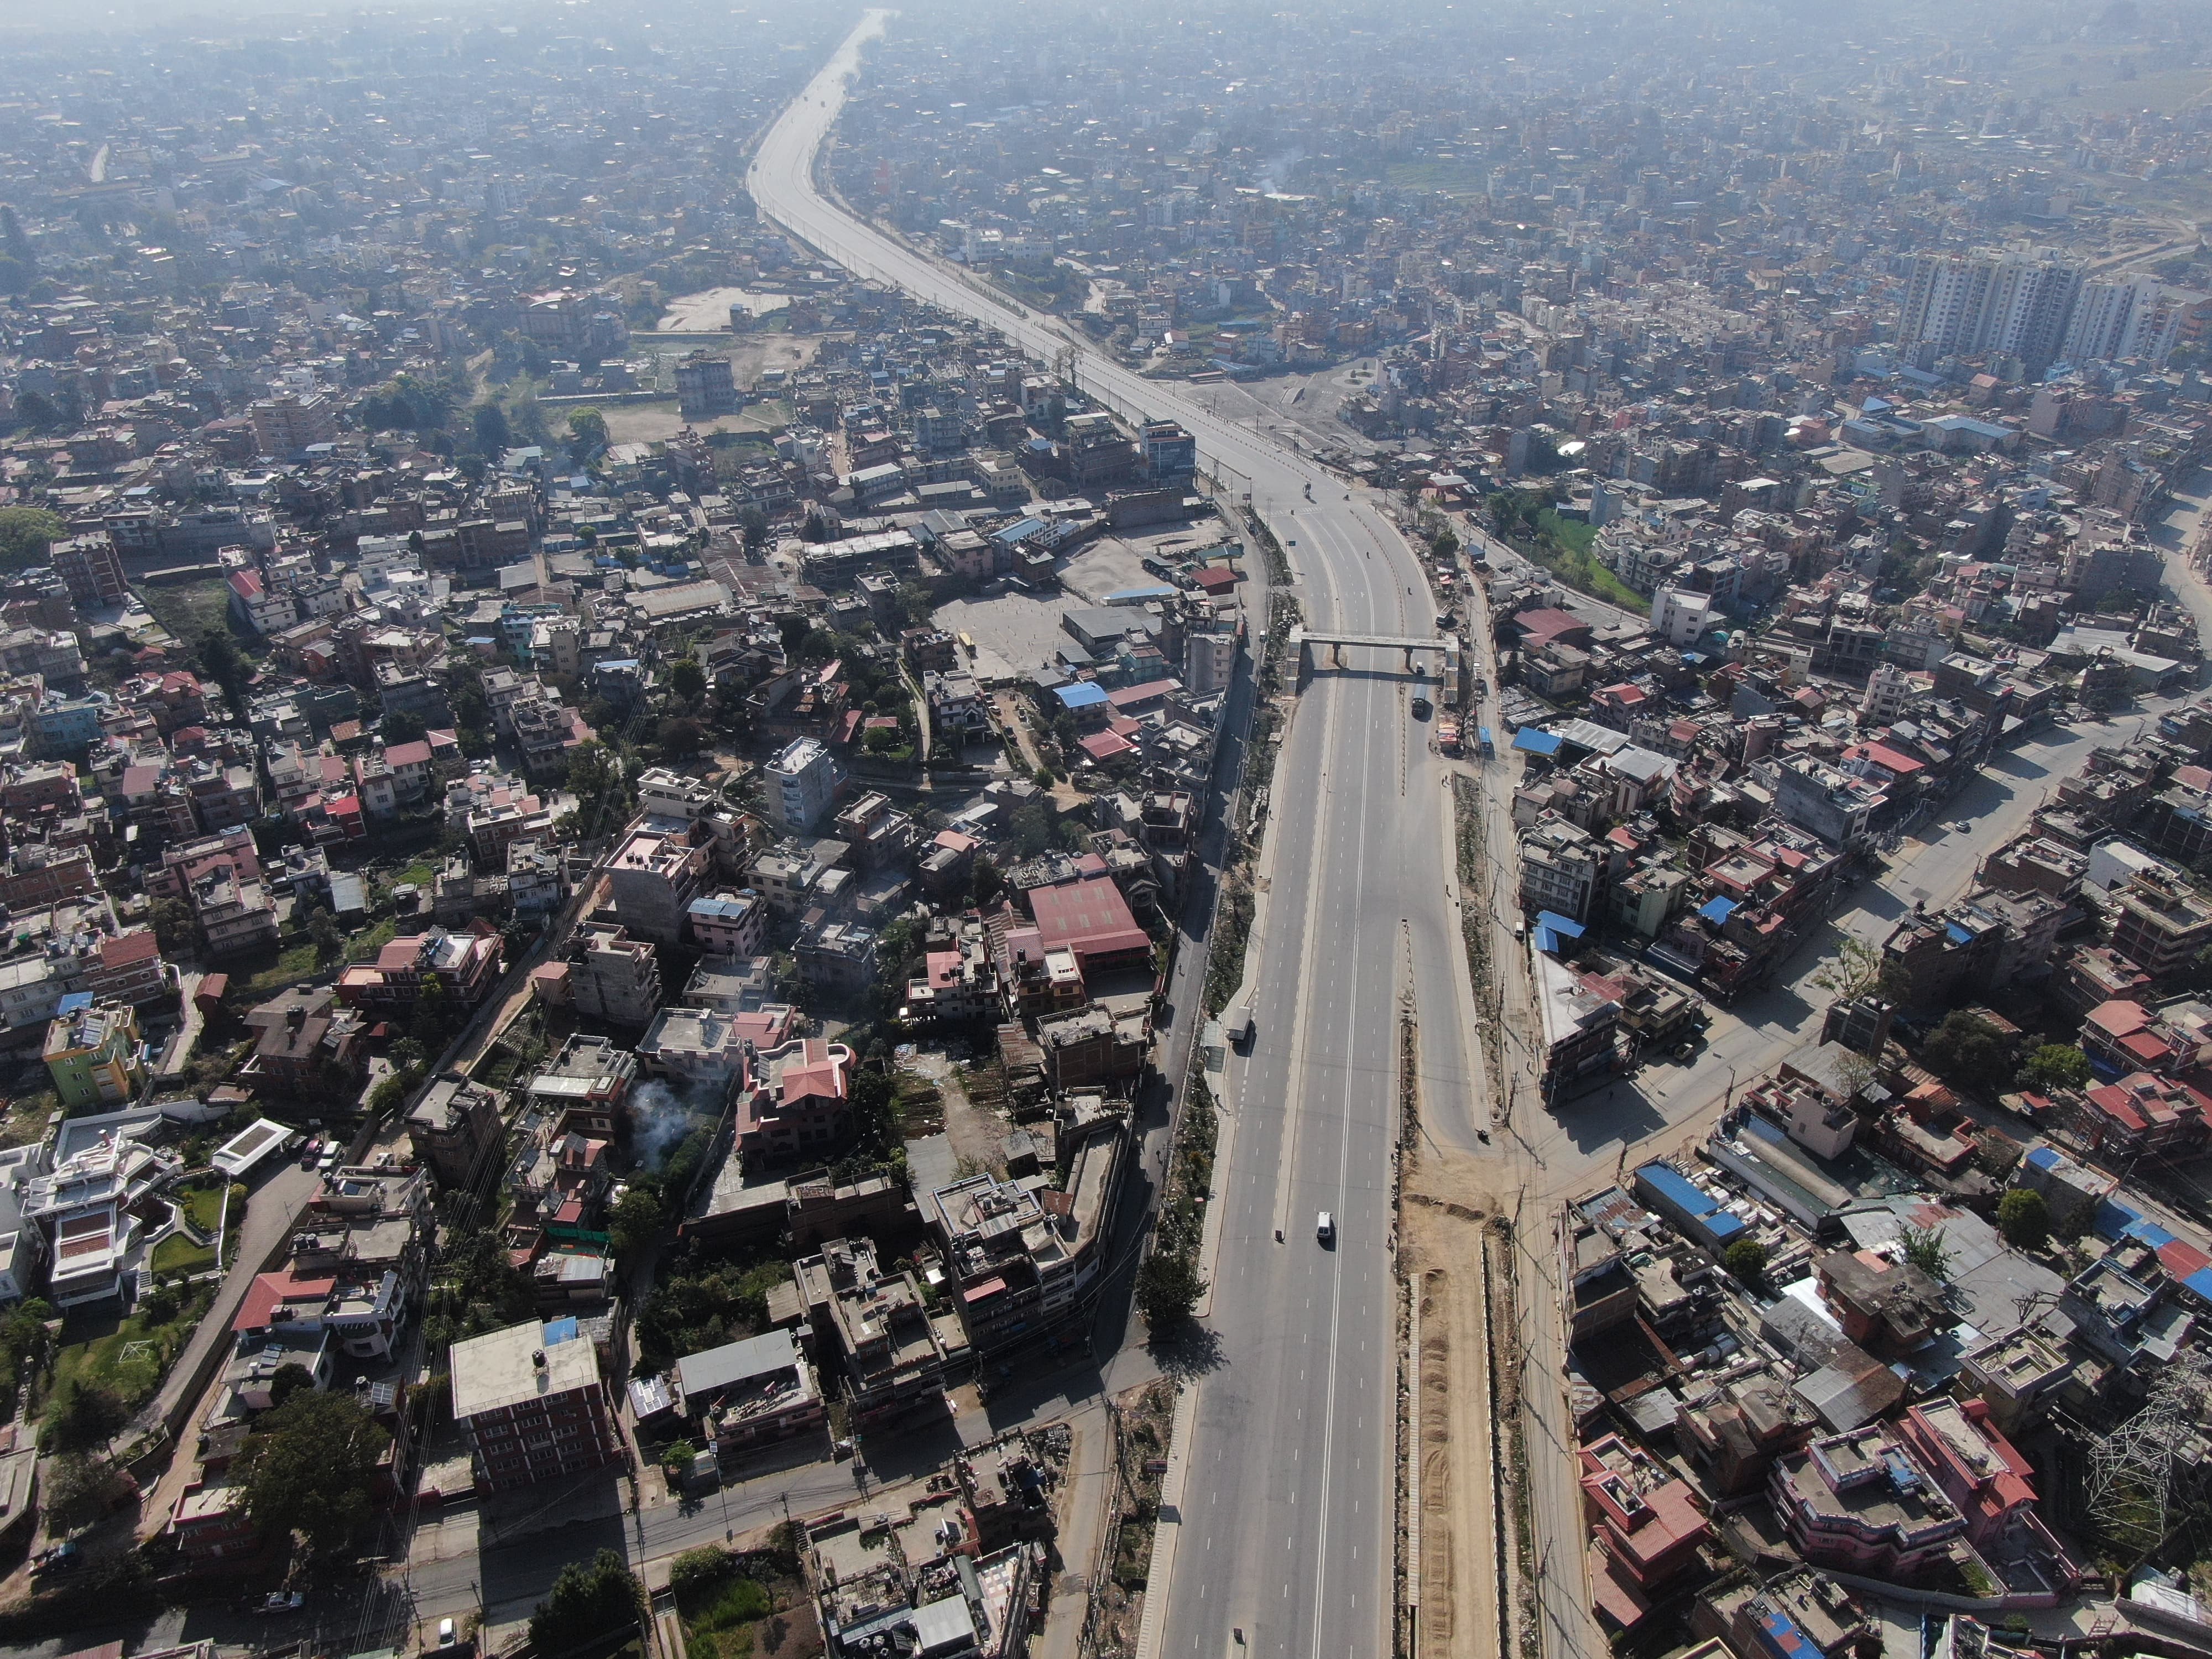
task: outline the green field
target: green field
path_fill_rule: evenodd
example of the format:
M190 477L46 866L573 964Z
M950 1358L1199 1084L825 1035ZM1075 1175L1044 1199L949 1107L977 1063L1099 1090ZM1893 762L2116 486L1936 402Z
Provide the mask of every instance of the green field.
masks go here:
M210 629L228 630L229 590L226 582L218 577L169 586L141 585L137 589L148 610L166 629L189 647Z
M62 1331L63 1343L56 1353L50 1394L58 1396L70 1380L80 1378L112 1389L128 1406L134 1407L155 1393L174 1357L203 1316L213 1293L205 1289L185 1300L175 1317L165 1324L152 1324L143 1311L118 1319L112 1314L70 1318Z
M152 1254L151 1265L156 1275L191 1275L205 1271L215 1265L215 1252L212 1246L195 1243L186 1234L174 1233L156 1244Z

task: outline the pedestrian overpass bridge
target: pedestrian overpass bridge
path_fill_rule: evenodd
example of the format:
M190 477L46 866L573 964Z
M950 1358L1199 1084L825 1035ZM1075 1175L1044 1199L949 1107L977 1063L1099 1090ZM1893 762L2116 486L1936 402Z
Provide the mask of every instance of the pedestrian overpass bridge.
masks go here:
M1456 658L1459 648L1457 641L1436 635L1419 637L1346 632L1319 629L1300 625L1292 629L1289 641L1303 667L1307 646L1327 647L1329 653L1328 666L1343 666L1342 648L1350 647L1403 651L1408 673L1419 669L1415 653L1427 651L1443 653L1448 665Z

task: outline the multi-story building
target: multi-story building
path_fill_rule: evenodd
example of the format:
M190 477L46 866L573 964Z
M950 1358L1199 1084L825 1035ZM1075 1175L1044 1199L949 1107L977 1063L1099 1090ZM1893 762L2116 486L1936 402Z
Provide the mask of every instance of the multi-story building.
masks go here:
M1654 592L1651 615L1652 633L1669 646L1680 649L1693 644L1721 616L1711 594L1663 585Z
M1585 830L1547 809L1521 835L1519 845L1521 905L1525 911L1548 911L1579 923L1588 919L1597 892L1604 862L1602 845Z
M635 1030L651 1022L661 1002L661 983L655 946L651 940L632 939L623 927L612 921L596 920L581 924L573 934L566 960L544 963L532 971L532 988L540 999L609 1023Z
M789 743L764 769L769 817L781 832L793 836L810 833L833 805L844 780L844 769L825 745L812 738L800 737Z
M218 959L275 947L280 943L281 928L274 901L261 880L234 875L226 868L217 868L196 878L187 891L209 957Z
M531 1080L526 1095L531 1106L554 1117L568 1113L586 1113L593 1127L611 1133L640 1066L636 1054L605 1036L573 1034L553 1060Z
M757 894L724 892L692 900L687 913L692 943L702 952L715 956L749 957L758 953L765 939L768 906Z
M826 1420L826 1406L812 1364L799 1350L788 1330L780 1328L684 1356L677 1362L672 1379L685 1418L696 1423L723 1453L736 1452L815 1429Z
M733 1146L748 1164L769 1164L798 1158L817 1160L833 1153L851 1132L850 1079L855 1056L846 1045L804 1038L750 1055L738 1088Z
M138 1030L135 1009L129 1005L96 1001L88 992L64 996L58 1015L48 1029L42 1055L64 1109L124 1105L135 1098L145 1083L144 1045Z
M510 710L516 741L523 754L526 771L533 779L563 777L574 751L596 735L579 714L548 689L535 696L516 700Z
M374 963L350 965L340 975L337 990L340 1001L385 1018L405 1018L412 1014L425 983L436 980L446 1007L458 1013L473 1011L498 983L501 958L501 941L496 933L455 933L434 927L426 933L392 939L381 947Z
M621 1436L614 1425L593 1343L580 1334L550 1340L547 1328L535 1320L453 1345L449 1364L453 1419L467 1431L472 1449L479 1491L499 1492L608 1467L623 1458Z
M1946 1560L1966 1530L1965 1519L1919 1461L1905 1438L1887 1425L1876 1424L1814 1441L1802 1452L1778 1459L1769 1481L1774 1510L1799 1554L1811 1565L1911 1583Z
M932 1313L912 1271L881 1267L873 1242L862 1237L827 1241L818 1255L794 1262L794 1279L815 1332L818 1352L841 1371L844 1394L856 1419L863 1423L890 1415L960 1379L973 1357L959 1317L949 1309Z
M348 1096L358 1090L365 1058L368 1024L357 1012L337 1005L334 992L326 988L295 987L249 1011L245 1023L258 1035L242 1075L255 1089L296 1100L325 1100Z
M605 867L614 909L625 928L636 936L670 946L681 943L692 904L699 896L712 868L711 848L692 843L689 830L670 830L641 823L634 824Z
M66 538L54 543L49 550L51 563L67 585L72 602L80 606L119 604L128 594L126 576L112 538L105 532Z
M2018 252L1962 254L1923 253L1915 257L1898 324L1897 339L1906 344L1926 343L1942 353L1962 355L1992 352L2018 356L2039 368L2057 356L2063 345L2082 278L2081 267L2065 259Z
M2191 962L2199 951L2212 944L2212 903L2184 883L2154 869L2137 872L2116 896L2119 904L2111 940L2112 949L2155 978L2170 976Z
M681 418L686 421L710 419L735 412L739 404L731 360L700 350L689 354L677 363L673 371Z
M1630 1446L1617 1435L1609 1435L1582 1449L1580 1484L1601 1549L1644 1594L1665 1585L1696 1564L1700 1546L1711 1536L1711 1524L1693 1487L1668 1464Z
M2039 1516L2033 1467L1990 1421L1990 1408L1982 1401L1938 1395L1907 1409L1901 1425L1903 1434L1954 1509L1964 1518L1966 1539L1978 1549L1991 1549L2011 1559L2024 1553L2036 1559L2046 1579L2057 1578L2069 1589L2077 1574Z
M1000 1181L987 1170L938 1190L921 1200L924 1219L940 1242L969 1341L978 1355L987 1356L1037 1332L1070 1314L1102 1267L1097 1220L1079 1217L1074 1207L1047 1209L1042 1196L1027 1184Z
M410 1146L417 1158L431 1170L443 1190L471 1190L488 1179L488 1172L498 1167L504 1145L503 1123L497 1095L453 1072L435 1077L406 1118Z
M337 437L337 406L332 399L319 393L297 394L289 392L252 403L248 413L258 454L280 459L293 458L313 446L334 442Z
M719 1101L744 1073L753 1019L698 1007L666 1007L659 1010L637 1045L636 1054L653 1074L700 1088Z

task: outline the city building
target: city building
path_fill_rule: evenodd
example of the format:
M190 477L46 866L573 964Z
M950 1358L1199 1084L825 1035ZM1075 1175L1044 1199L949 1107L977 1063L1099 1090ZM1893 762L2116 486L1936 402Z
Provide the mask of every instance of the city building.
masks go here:
M453 1417L466 1434L472 1449L478 1491L496 1492L614 1466L623 1461L623 1440L612 1418L594 1345L562 1320L565 1340L557 1340L547 1326L533 1321L454 1343L449 1358Z
M88 992L64 996L44 1043L43 1058L64 1110L128 1103L143 1088L147 1075L144 1045L138 1030L135 1010L129 1006L95 1001Z

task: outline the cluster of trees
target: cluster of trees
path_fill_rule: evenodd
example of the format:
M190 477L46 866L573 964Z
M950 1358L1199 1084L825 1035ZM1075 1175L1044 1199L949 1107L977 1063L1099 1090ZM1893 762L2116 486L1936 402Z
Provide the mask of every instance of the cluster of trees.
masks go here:
M511 1326L535 1315L535 1293L530 1279L514 1266L501 1236L492 1228L477 1225L453 1231L443 1243L439 1277L429 1290L425 1312L425 1348L441 1354L455 1341Z
M10 574L45 562L52 544L67 535L67 525L56 514L43 508L19 506L0 507L0 574Z
M1649 611L1649 600L1623 582L1589 550L1595 533L1587 524L1564 520L1553 507L1550 494L1507 489L1486 497L1487 512L1498 535L1566 582L1617 607L1640 614Z
M0 295L21 295L28 294L39 277L34 249L14 208L0 203Z
M469 374L456 366L431 375L403 373L367 393L357 406L358 416L367 431L412 433L433 453L464 458L480 465L519 443L546 444L555 436L538 401L535 380L550 373L550 362L533 343L511 336L495 348L489 378L494 390L479 398Z
M767 1325L769 1292L791 1278L788 1265L776 1259L748 1263L737 1261L704 1261L682 1266L664 1276L639 1307L636 1328L641 1359L647 1367L664 1367L683 1355L755 1334Z
M545 1601L538 1604L529 1624L532 1650L543 1659L562 1659L562 1656L605 1644L615 1638L642 1627L645 1603L642 1586L616 1551L603 1547L590 1562L572 1561L562 1566Z
M266 1532L298 1538L316 1555L340 1553L365 1534L375 1513L372 1498L377 1469L390 1437L348 1393L316 1390L303 1367L287 1367L298 1372L273 1407L258 1420L237 1461L247 1515ZM271 1387L287 1380L280 1370Z

